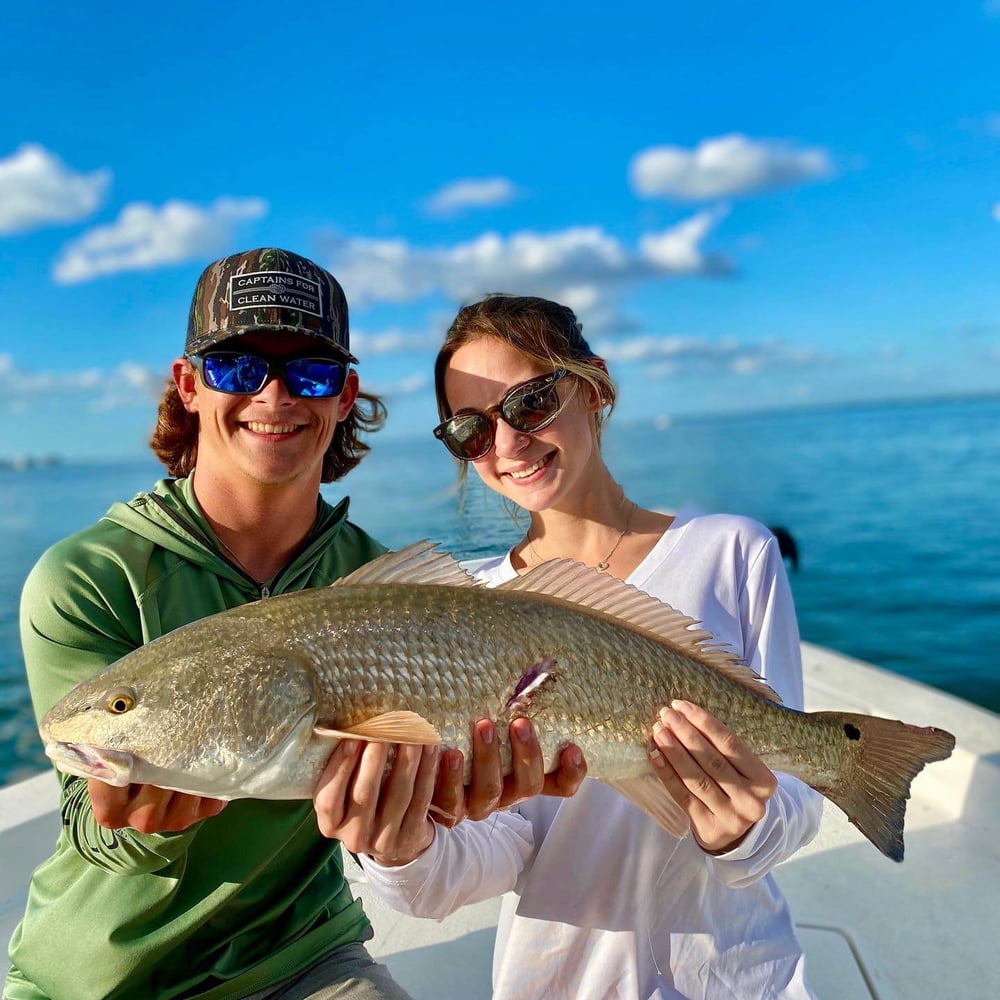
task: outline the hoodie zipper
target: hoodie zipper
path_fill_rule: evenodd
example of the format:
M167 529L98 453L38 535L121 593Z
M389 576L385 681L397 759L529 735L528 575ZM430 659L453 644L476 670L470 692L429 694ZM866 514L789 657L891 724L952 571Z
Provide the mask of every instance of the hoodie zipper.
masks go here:
M271 591L267 583L259 584L221 550L213 544L211 539L203 534L197 524L191 523L183 519L174 511L155 493L146 494L163 513L167 515L174 523L201 544L210 550L252 585L254 589L258 591L261 599L271 597Z

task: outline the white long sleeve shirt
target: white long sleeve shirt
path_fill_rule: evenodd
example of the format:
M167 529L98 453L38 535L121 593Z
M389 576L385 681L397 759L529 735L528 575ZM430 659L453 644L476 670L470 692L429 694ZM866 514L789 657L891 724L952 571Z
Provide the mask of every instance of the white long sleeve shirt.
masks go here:
M803 1000L814 997L806 983L804 961L785 900L768 871L816 835L822 812L822 796L791 776L778 774L778 787L763 816L736 849L718 857L703 852L692 837L673 838L612 788L588 778L573 798L538 797L482 821L463 823L451 830L439 827L430 849L408 865L387 869L362 856L372 889L394 910L440 919L462 906L506 893L499 918L493 968L494 1000L604 1000L608 998L683 998L690 1000ZM696 619L733 649L793 707L802 708L802 678L798 630L789 586L776 540L757 522L728 515L678 517L627 581ZM494 586L517 575L507 554L478 566L477 573Z

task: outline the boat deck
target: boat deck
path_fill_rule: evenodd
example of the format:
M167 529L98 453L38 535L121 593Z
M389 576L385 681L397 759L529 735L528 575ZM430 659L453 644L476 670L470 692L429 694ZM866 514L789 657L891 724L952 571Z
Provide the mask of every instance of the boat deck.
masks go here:
M822 1000L921 1000L956 997L992 1000L1000 986L1000 849L995 832L1000 826L1000 717L940 692L816 646L803 644L807 708L859 711L948 729L958 737L953 757L927 768L914 782L906 823L906 861L897 865L880 855L829 802L818 838L775 871L790 902L806 955L811 984ZM490 997L491 956L498 900L469 907L440 922L410 918L392 912L370 896L359 869L350 866L349 874L377 929L371 948L417 1000L475 1000ZM50 852L58 831L55 774L46 773L0 791L0 939L6 941L21 915L30 870Z

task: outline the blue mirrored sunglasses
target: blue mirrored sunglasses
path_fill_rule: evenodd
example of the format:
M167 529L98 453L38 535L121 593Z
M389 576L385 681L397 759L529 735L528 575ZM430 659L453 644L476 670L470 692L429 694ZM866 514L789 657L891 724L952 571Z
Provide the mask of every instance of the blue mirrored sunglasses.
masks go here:
M189 356L189 360L199 373L204 384L215 391L236 395L249 395L260 391L272 377L280 378L291 396L310 398L329 398L337 396L342 392L345 383L348 365L344 362L328 358L295 357L284 359L269 358L255 353L230 351L213 351Z

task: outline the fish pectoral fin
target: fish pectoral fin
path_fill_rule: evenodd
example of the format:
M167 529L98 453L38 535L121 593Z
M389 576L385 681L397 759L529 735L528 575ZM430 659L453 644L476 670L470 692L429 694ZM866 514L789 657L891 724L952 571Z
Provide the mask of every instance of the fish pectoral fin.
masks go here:
M688 816L657 777L652 772L635 777L610 780L606 779L599 779L623 795L644 812L667 832L676 837L683 838L689 831L690 825Z
M328 728L318 724L314 727L314 731L318 736L342 739L358 739L379 742L424 745L433 745L442 743L441 736L432 724L417 713L403 710L387 712L370 718L358 724L341 729Z

